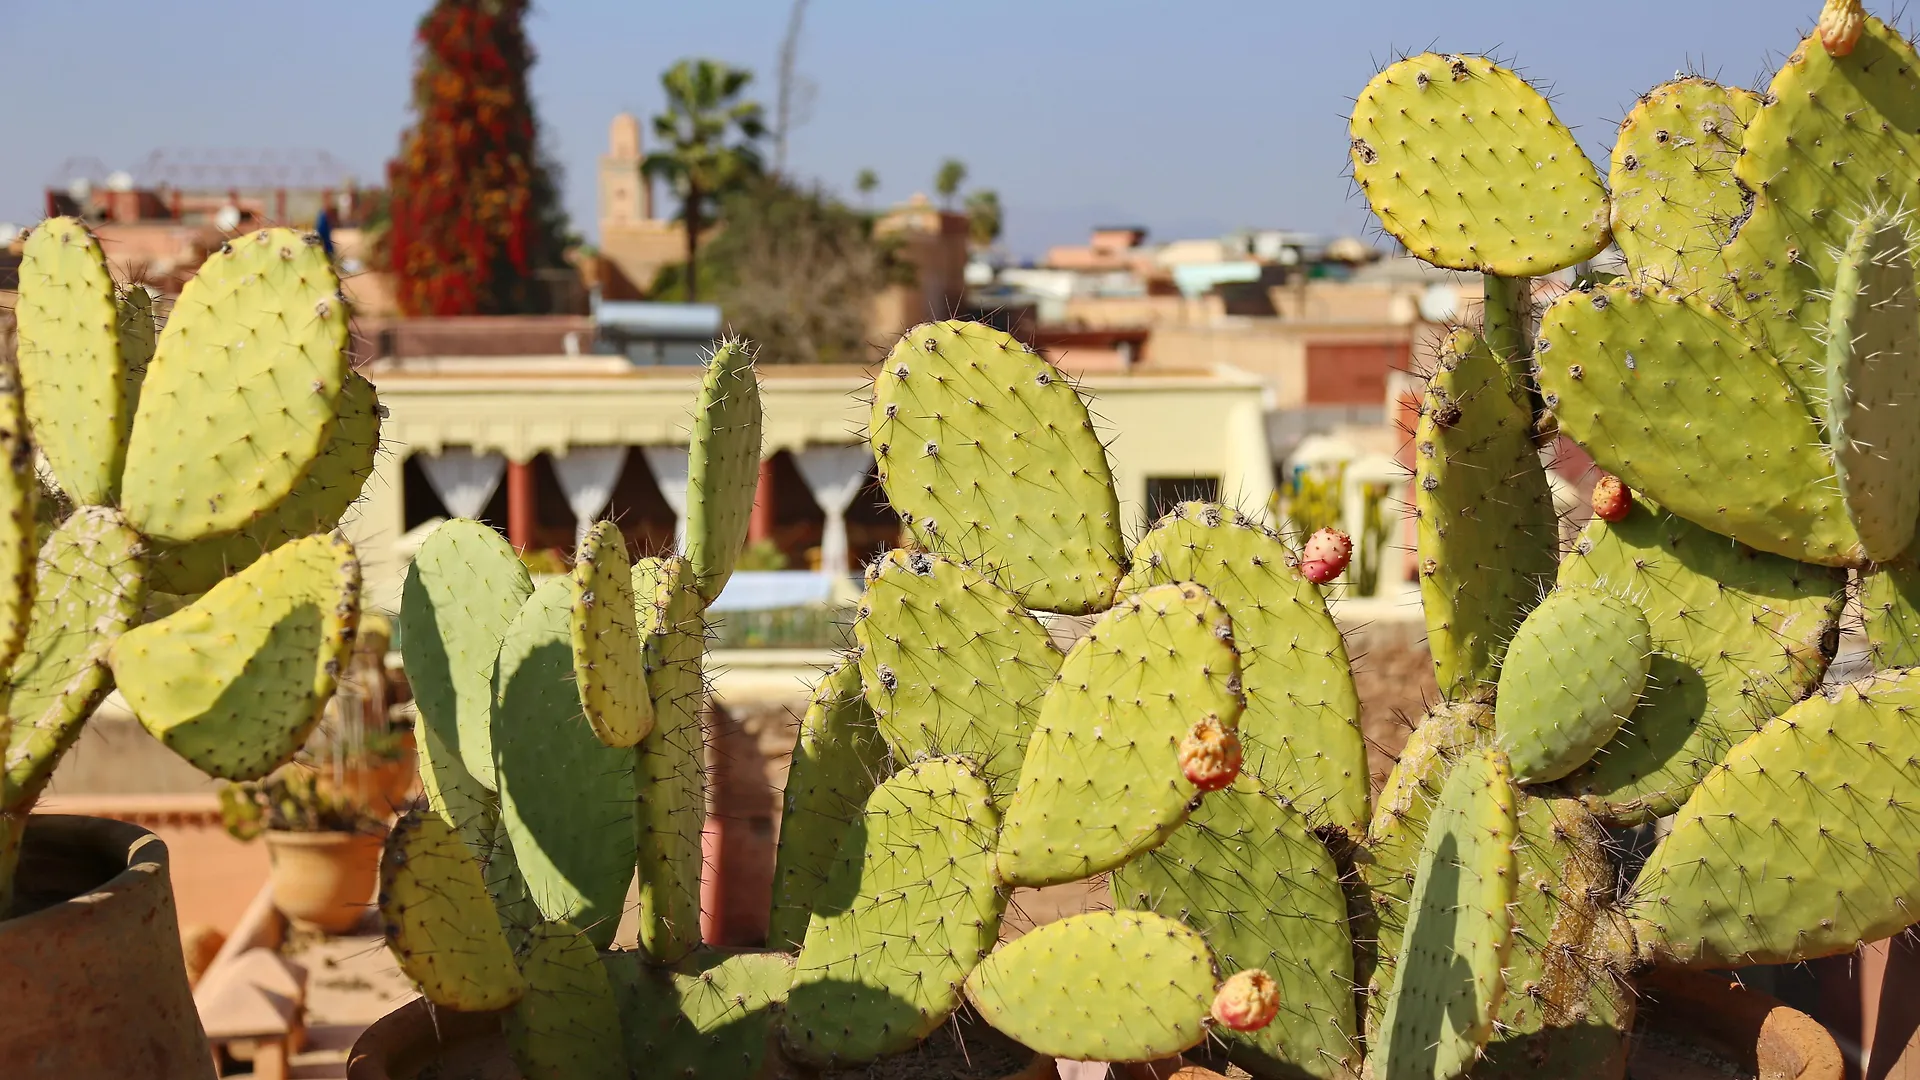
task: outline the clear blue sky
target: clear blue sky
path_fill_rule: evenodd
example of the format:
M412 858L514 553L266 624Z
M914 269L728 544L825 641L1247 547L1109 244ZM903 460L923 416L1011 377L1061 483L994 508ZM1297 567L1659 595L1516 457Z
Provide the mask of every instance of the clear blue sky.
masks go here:
M798 66L817 86L810 121L793 135L792 168L848 195L859 168L876 168L886 200L929 189L937 162L952 155L969 163L973 183L998 189L1007 209L1009 246L1026 255L1080 238L1093 223L1144 223L1160 236L1207 235L1242 224L1352 233L1368 220L1343 175L1347 102L1396 50L1480 51L1511 60L1556 91L1556 108L1598 159L1635 95L1685 67L1749 86L1763 81L1817 13L1820 0L1614 0L1610 4L1410 0L997 0L812 0ZM95 157L111 168L131 167L157 147L323 148L376 180L405 123L412 27L427 0L171 0L0 0L8 103L0 112L0 220L31 223L68 158ZM595 162L611 115L624 108L646 117L661 106L657 74L677 57L704 54L758 70L760 96L771 106L775 57L788 13L788 0L545 0L529 22L540 59L532 79L547 137L568 169L565 199L579 229L592 236ZM1876 14L1888 14L1889 0L1868 0Z

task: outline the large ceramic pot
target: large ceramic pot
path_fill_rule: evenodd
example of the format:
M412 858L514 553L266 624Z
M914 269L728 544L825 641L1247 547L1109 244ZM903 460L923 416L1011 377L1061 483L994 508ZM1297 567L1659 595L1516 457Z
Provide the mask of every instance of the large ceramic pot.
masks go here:
M211 1056L189 988L164 842L147 830L124 822L73 816L35 815L28 817L10 917L0 919L0 1073L12 1080L209 1080L214 1074Z
M270 857L270 882L275 906L297 925L333 934L344 934L354 929L367 914L377 889L379 860L384 839L378 834L360 832L308 832L267 830L264 834Z

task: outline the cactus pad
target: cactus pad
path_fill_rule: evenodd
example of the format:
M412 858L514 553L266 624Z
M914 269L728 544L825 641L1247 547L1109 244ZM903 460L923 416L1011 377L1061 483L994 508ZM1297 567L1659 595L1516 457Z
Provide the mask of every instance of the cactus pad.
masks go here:
M1161 843L1184 819L1198 791L1182 772L1178 747L1196 725L1210 718L1231 731L1241 714L1240 667L1228 615L1200 585L1155 586L1130 597L1102 616L1071 650L1044 701L999 841L997 864L1000 881L1011 885L1036 886L1079 880L1116 867Z
M146 730L208 775L235 780L258 779L290 759L317 723L350 651L359 613L360 567L350 543L335 534L308 538L285 545L167 617L129 630L111 647L110 664L120 690Z
M157 545L151 561L156 590L189 595L204 591L225 576L252 563L266 552L292 539L334 529L358 498L376 463L384 407L379 404L373 384L357 373L350 373L342 387L339 418L326 445L294 492L240 531L186 543Z
M111 688L106 656L114 643L138 618L146 594L142 562L144 542L125 522L117 510L103 507L82 507L66 519L45 542L37 559L32 618L25 645L6 676L4 714L12 718L0 788L10 788L11 802L17 805L22 794L30 801L50 777L54 767Z
M40 538L40 488L33 448L29 440L21 390L13 366L0 357L0 664L12 665L20 652L28 632L36 573L35 554Z
M1121 593L1130 594L1154 585L1192 581L1207 589L1229 614L1241 660L1246 706L1238 726L1247 771L1316 824L1333 824L1356 836L1363 832L1369 815L1367 751L1359 723L1359 708L1345 644L1319 589L1290 564L1293 555L1275 535L1232 510L1212 504L1189 501L1165 517L1135 546Z
M1371 1042L1368 1073L1379 1080L1452 1080L1466 1072L1490 1036L1505 986L1503 971L1512 944L1512 904L1516 897L1515 843L1517 828L1515 793L1504 753L1486 747L1465 752L1450 771L1425 833L1401 952L1377 1036Z
M643 655L655 718L654 730L635 747L634 782L636 786L640 916L639 942L656 963L674 963L700 944L700 887L703 830L706 816L705 751L700 713L707 692L702 668L705 644L704 607L687 561L679 558L638 560L631 571L637 624L657 627L647 639Z
M455 832L436 814L414 810L399 818L388 835L381 862L379 905L387 944L402 969L434 1004L459 1011L477 1012L507 1007L520 999L527 987L504 935L483 880L480 864Z
M130 284L117 294L119 347L123 378L119 436L123 445L129 438L147 368L155 351L158 329L154 307L154 295L144 284Z
M1836 269L1827 328L1826 375L1827 433L1842 493L1867 557L1877 562L1894 559L1912 542L1920 515L1920 345L1920 298L1916 298L1913 244L1905 218L1872 212L1859 222Z
M1425 395L1416 434L1415 510L1417 515L1420 586L1430 645L1442 694L1454 696L1480 695L1491 689L1504 644L1554 572L1559 528L1545 473L1534 444L1530 410L1510 384L1506 369L1482 340L1458 330L1447 341Z
M762 407L751 347L733 339L721 344L706 365L692 425L686 507L686 553L703 604L711 604L724 588L747 537L759 473L762 445Z
M1609 286L1562 296L1543 315L1537 375L1564 432L1580 442L1602 467L1681 516L1763 551L1828 565L1850 565L1863 556L1813 416L1780 365L1701 298L1656 288Z
M785 1043L798 1058L819 1064L854 1063L909 1049L945 1020L962 1001L961 982L994 945L1008 894L993 881L993 838L999 823L986 783L959 759L933 759L912 765L878 786L843 843L839 858L819 891L796 967L784 1025Z
M73 217L55 217L32 229L22 249L19 270L18 365L35 442L45 455L62 490L78 504L107 505L115 500L126 455L124 368L120 350L120 317L114 287L102 250L83 222Z
M1614 822L1633 823L1672 812L1725 751L1819 682L1830 658L1844 595L1845 573L1758 552L1675 517L1647 499L1639 499L1622 522L1592 521L1561 568L1559 586L1595 585L1638 606L1649 619L1653 649L1646 692L1627 723L1590 763L1559 782L1564 791L1582 798L1595 813Z
M424 727L447 748L484 791L495 788L491 726L493 668L505 630L534 590L528 569L504 538L489 526L465 518L446 522L428 536L409 565L404 583L400 621L403 660Z
M1536 783L1559 779L1585 763L1612 738L1632 711L1645 687L1652 652L1648 618L1632 603L1597 588L1578 586L1554 590L1530 613L1512 639L1498 679L1498 745L1508 753L1517 783Z
M466 769L457 752L447 747L432 728L422 724L416 728L417 767L427 808L440 817L443 823L456 830L476 858L486 858L497 847L498 805L496 794L480 786Z
M1733 165L1740 152L1743 133L1764 99L1751 91L1691 76L1670 81L1644 94L1622 123L1611 157L1612 234L1632 270L1643 282L1685 285L1703 280L1717 263L1719 251L1746 210L1745 193L1734 178Z
M1920 919L1920 812L1911 799L1920 775L1920 742L1913 721L1920 708L1920 672L1902 671L1858 681L1799 702L1742 743L1700 785L1676 816L1671 833L1641 869L1632 894L1639 937L1659 961L1707 968L1784 963L1849 952L1859 943L1889 937Z
M181 543L244 527L290 496L332 435L347 369L347 307L328 257L316 239L275 227L237 238L207 259L177 299L147 371L128 449L121 504L134 527L152 539Z
M854 624L862 683L879 728L900 762L929 756L958 755L970 758L999 798L1011 795L1017 784L1028 737L1061 661L1041 623L1021 609L1016 600L970 566L927 553L897 550L887 553L868 572L868 587Z
M1108 608L1125 567L1118 506L1107 456L1077 389L1051 364L1004 332L968 322L925 323L908 331L886 358L876 380L868 435L888 499L922 546L989 569L997 583L1035 610L1083 614Z
M1262 968L1279 982L1280 1012L1268 1026L1252 1032L1223 1031L1229 1058L1260 1075L1287 1075L1290 1069L1315 1077L1345 1077L1354 1054L1354 956L1338 869L1326 846L1309 831L1305 818L1261 790L1254 777L1243 774L1233 787L1211 795L1164 844L1114 872L1111 885L1117 904L1174 917L1204 934L1226 974L1249 968Z
M1415 255L1438 266L1518 277L1550 273L1594 257L1609 245L1608 198L1597 171L1543 97L1515 73L1482 57L1426 53L1404 59L1378 73L1361 93L1349 121L1353 175L1385 229Z
M572 605L570 623L574 676L583 713L602 743L610 747L627 748L640 741L653 727L654 718L643 666L643 640L637 633L631 566L621 532L615 523L604 521L594 526L581 546L576 565L569 578Z
M621 1025L620 1007L605 965L588 937L565 922L543 924L533 930L521 962L527 985L526 992L507 1019L506 1030L514 1061L525 1080L630 1080L631 1076Z
M821 678L802 721L786 779L767 940L776 949L798 949L804 939L809 916L852 821L858 817L887 767L887 751L862 692L859 668L850 660Z
M1205 1035L1217 978L1215 959L1202 935L1176 921L1153 912L1121 911L1075 915L1037 928L1000 948L977 967L966 982L967 997L994 1028L1038 1052L1060 1058L1114 1062L1143 1062L1171 1056L1197 1045Z
M782 953L702 951L671 972L641 964L621 964L613 971L630 1059L646 1063L646 1075L663 1077L696 1077L702 1080L756 1080L762 1075L776 1020L793 977L794 959Z
M533 900L545 919L570 921L600 948L610 943L635 869L633 754L605 746L581 712L578 696L564 690L573 673L571 634L573 589L568 578L553 578L536 589L504 632L494 679L493 742L502 825Z
M1920 545L1915 545L1897 559L1861 573L1859 597L1863 616L1863 631L1867 639L1871 660L1875 669L1910 667L1920 665Z

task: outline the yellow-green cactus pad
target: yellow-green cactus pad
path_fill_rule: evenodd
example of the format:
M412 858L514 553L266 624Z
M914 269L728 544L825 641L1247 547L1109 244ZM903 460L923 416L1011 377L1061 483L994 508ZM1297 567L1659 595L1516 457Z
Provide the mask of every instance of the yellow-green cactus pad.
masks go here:
M688 561L679 557L636 561L631 572L637 625L656 627L645 641L644 660L656 725L635 748L640 919L639 942L656 963L673 964L700 944L699 907L703 831L706 811L705 746L700 716L706 692L703 670L705 639L704 604Z
M309 537L283 546L173 614L127 631L112 647L109 661L120 691L147 731L208 775L235 780L258 779L290 759L319 720L350 651L359 613L360 567L352 546L338 534Z
M1863 618L1863 629L1875 670L1920 666L1920 543L1916 543L1898 558L1861 573L1859 595Z
M1206 1034L1218 973L1212 953L1202 935L1177 921L1152 912L1123 910L1076 915L1042 926L999 948L975 969L966 984L967 997L991 1026L1039 1053L1059 1058L1113 1062L1145 1062L1178 1054L1198 1044Z
M534 929L520 962L528 990L506 1019L506 1033L515 1064L524 1080L631 1080L617 996L600 955L587 936L566 922L548 922Z
M156 541L184 542L240 529L272 509L295 491L332 434L347 369L347 306L329 259L316 239L275 227L238 238L207 259L176 300L142 388L122 481L122 505L135 528Z
M1153 587L1131 596L1099 618L1067 656L1041 710L999 841L998 875L1005 884L1033 887L1080 880L1116 867L1161 843L1184 820L1200 791L1184 774L1178 749L1197 724L1209 720L1232 732L1243 710L1240 667L1228 614L1202 587L1187 583Z
M1755 551L1665 512L1659 505L1638 497L1628 517L1616 523L1592 520L1561 567L1559 586L1597 586L1639 607L1648 618L1653 649L1646 691L1630 718L1590 762L1558 783L1608 821L1629 825L1672 812L1731 747L1820 682L1836 645L1846 583L1846 573Z
M36 471L34 451L28 437L21 389L13 365L0 357L0 663L12 665L24 646L32 609L36 574L35 553L40 540L40 483ZM4 731L7 723L0 721L0 731ZM51 519L44 524L51 529Z
M82 507L66 519L45 542L37 559L33 614L25 645L6 675L4 713L13 721L6 745L4 783L13 806L35 797L111 687L106 657L113 644L138 618L145 596L143 541L111 507Z
M1680 809L1671 832L1640 871L1631 896L1639 940L1659 962L1709 968L1784 963L1850 952L1860 943L1890 937L1920 918L1920 812L1912 801L1920 776L1920 743L1913 720L1920 707L1920 672L1900 671L1857 682L1795 704L1733 750Z
M1358 837L1369 817L1367 749L1359 723L1359 705L1344 641L1318 586L1306 580L1293 565L1295 557L1275 534L1228 507L1189 501L1160 520L1135 547L1121 593L1130 594L1154 585L1193 581L1206 588L1230 615L1241 659L1246 707L1239 724L1246 770L1317 825L1335 825Z
M151 557L155 586L160 591L188 595L204 592L223 577L253 563L265 553L290 540L335 528L359 497L376 464L384 407L379 404L373 384L355 372L349 375L340 394L340 416L323 451L292 494L238 532L182 543L158 543Z
M1763 101L1760 94L1690 75L1661 85L1643 95L1622 123L1611 157L1612 234L1633 273L1643 282L1691 285L1711 274L1720 248L1727 242L1746 209L1746 194L1733 175L1745 130Z
M1426 53L1401 60L1377 74L1360 94L1349 122L1353 175L1385 229L1415 255L1435 265L1514 277L1547 274L1599 255L1609 242L1607 193L1597 171L1543 97L1515 73L1482 57Z
M710 605L724 588L747 537L761 462L762 409L751 347L735 339L722 344L708 362L697 401L691 435L687 498L686 558L693 570L702 602Z
M416 728L417 767L427 808L458 833L476 858L485 859L498 845L498 803L495 794L480 786L466 769L457 752L447 747L433 728L423 723Z
M1489 747L1465 752L1448 775L1424 836L1401 952L1378 1032L1370 1042L1368 1073L1377 1080L1451 1080L1465 1074L1490 1036L1506 985L1503 971L1511 949L1517 874L1514 849L1517 831L1516 794L1504 753Z
M105 505L115 500L126 455L124 367L120 347L120 315L114 287L100 246L82 221L71 217L55 217L32 230L22 250L18 307L18 363L35 442L47 459L62 490L77 504Z
M621 532L615 522L603 521L594 526L581 546L575 567L569 578L572 599L571 622L574 674L581 708L599 739L609 747L631 747L653 729L654 717L645 677L642 653L644 642L637 632L631 565Z
M1010 797L1017 785L1028 738L1062 659L1040 622L1021 608L1018 601L972 567L927 552L893 550L872 565L853 629L860 646L860 677L880 730L899 761L910 761L928 756L961 755L973 760L998 797Z
M1585 763L1614 736L1636 706L1646 684L1651 655L1651 633L1646 616L1633 603L1594 587L1573 586L1553 591L1530 613L1512 639L1500 672L1498 687L1498 745L1508 754L1517 782L1525 784L1557 780Z
M1420 583L1429 641L1441 692L1451 697L1479 696L1491 691L1504 645L1555 570L1559 522L1532 434L1533 421L1529 408L1510 383L1504 366L1482 340L1462 330L1448 338L1425 394L1415 440L1415 489Z
M701 950L672 971L626 961L637 954L624 953L607 960L621 1008L622 1025L631 1061L645 1062L647 1076L692 1077L702 1080L757 1080L762 1077L770 1042L776 1037L774 1023L787 996L794 969L794 959L782 953Z
M821 1065L859 1063L911 1048L943 1022L962 1001L962 981L994 945L1008 894L993 881L993 838L999 823L987 785L963 760L933 758L908 767L878 786L844 840L839 858L819 891L794 974L783 1026L785 1044L799 1059Z
M379 906L387 945L403 971L433 1004L458 1011L475 1012L505 1008L520 1000L527 988L505 936L482 877L481 866L456 832L435 813L414 810L399 818L387 836L381 863Z
M1587 449L1601 466L1682 517L1753 547L1808 562L1839 566L1857 564L1864 555L1815 420L1779 363L1701 299L1656 287L1609 286L1565 295L1544 314L1537 353L1540 384L1564 431Z
M158 327L154 305L154 294L143 284L130 284L117 293L119 349L123 376L122 382L123 400L120 418L120 438L123 444L129 439L146 371L156 348Z
M1870 212L1855 228L1836 270L1827 328L1826 375L1828 438L1845 503L1867 557L1877 562L1895 559L1913 541L1920 514L1920 342L1920 296L1916 296L1913 242L1904 216Z
M862 692L859 666L849 660L820 679L801 724L785 783L767 941L775 948L797 950L803 941L816 897L837 856L849 826L859 815L888 766L888 751Z
M610 945L635 868L633 754L604 745L580 710L579 696L568 687L574 672L571 642L572 589L568 578L552 578L536 589L504 632L494 676L493 743L502 826L533 901L546 920L565 920L580 928L599 948Z
M1326 846L1310 831L1306 819L1260 788L1253 776L1244 773L1232 787L1209 795L1167 842L1113 872L1112 889L1117 904L1173 917L1204 934L1227 976L1246 968L1262 968L1279 983L1280 1011L1270 1025L1252 1032L1218 1031L1226 1041L1228 1057L1258 1075L1301 1075L1331 1079L1349 1077L1354 1058L1354 952L1338 869Z
M1107 609L1124 570L1125 547L1109 461L1078 390L1054 366L1008 334L976 323L948 321L919 325L903 335L876 376L868 436L887 497L922 546L979 566L1031 609L1078 615Z

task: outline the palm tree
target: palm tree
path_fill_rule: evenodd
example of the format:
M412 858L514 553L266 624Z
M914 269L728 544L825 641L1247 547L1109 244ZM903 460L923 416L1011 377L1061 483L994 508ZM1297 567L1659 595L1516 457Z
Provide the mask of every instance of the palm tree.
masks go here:
M990 248L1001 235L1003 227L1003 211L996 191L989 189L979 189L970 193L965 202L965 208L968 219L969 238L974 247L981 249Z
M870 168L863 168L857 174L855 180L855 186L865 202L871 208L872 195L877 189L880 182L876 172Z
M702 58L679 60L660 77L667 97L667 110L653 118L654 137L661 148L647 155L641 166L648 178L665 178L681 201L681 217L686 237L685 281L688 302L698 299L697 247L709 206L719 197L738 188L763 170L756 142L766 133L761 105L741 97L753 74L717 61ZM729 143L730 134L736 132L739 141Z
M943 205L950 209L954 195L959 191L967 176L967 166L957 159L949 158L942 162L936 175L935 186L943 201Z

